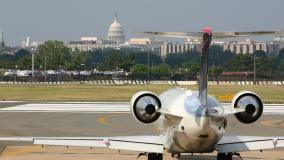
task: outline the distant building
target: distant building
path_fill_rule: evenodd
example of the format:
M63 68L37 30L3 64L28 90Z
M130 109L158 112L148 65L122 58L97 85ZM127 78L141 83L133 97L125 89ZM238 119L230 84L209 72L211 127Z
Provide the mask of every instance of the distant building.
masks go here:
M26 41L22 41L21 47L24 48L36 48L43 43L39 42L34 42L36 41L32 42L30 37L28 36L26 39Z
M125 42L125 37L122 25L119 22L117 18L117 15L115 15L113 23L110 25L107 35L107 40L109 41L113 41L113 42L121 44Z
M98 37L94 37L84 36L86 37L81 37L81 41L99 41L99 38Z
M201 51L201 42L198 40L190 39L186 39L188 40L184 43L180 43L164 42L164 43L160 45L160 56L164 58L165 57L169 54L174 53L184 53L190 51L202 52Z
M252 54L256 51L260 50L265 52L268 53L273 53L274 51L274 45L270 43L264 42L256 42L250 39L246 39L245 41L235 41L225 42L223 47L224 51L228 50L234 53L239 54Z
M120 49L120 44L114 43L110 41L103 40L97 37L81 37L81 40L79 41L70 41L66 43L66 46L72 50L73 51L75 51L77 49L80 51L92 51L102 49Z
M275 35L274 40L275 41L271 42L274 46L275 53L278 54L280 50L284 47L284 30L283 30L279 32Z
M265 52L271 55L277 55L277 54L280 50L280 49L284 47L284 38L279 36L274 39L274 41L268 42L257 42L250 39L246 39L245 41L236 41L222 42L214 41L213 40L212 45L218 45L222 47L224 51L231 51L232 53L239 54L252 54L256 51L260 50ZM184 53L190 51L192 51L201 52L202 48L201 42L199 40L195 39L187 39L187 41L182 43L174 42L165 42L160 45L160 53L161 57L165 57L169 54Z
M4 36L3 32L4 31L0 30L0 48L1 48L5 47Z
M276 33L274 39L274 41L278 41L279 43L279 41L284 42L284 30L281 31Z
M153 38L132 38L128 40L128 43L131 45L161 45L162 43L162 41L158 41Z

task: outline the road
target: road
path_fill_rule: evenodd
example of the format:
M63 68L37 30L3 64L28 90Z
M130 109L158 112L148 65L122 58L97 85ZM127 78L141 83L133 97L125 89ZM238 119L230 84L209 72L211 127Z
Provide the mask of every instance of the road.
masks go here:
M12 112L7 110L14 106L26 104L22 102L0 103L0 123L0 137L11 136L37 136L44 137L55 136L59 137L64 136L71 137L75 136L79 137L110 136L127 136L132 135L153 134L152 127L137 123L128 111L122 112L114 112L102 113L99 109L98 113L93 110L92 112L86 112L91 108L88 108L78 113L70 112L65 113L63 112L55 113L55 111L46 111L42 113L33 109L28 112ZM233 116L228 119L228 127L225 135L243 135L266 136L284 136L283 115L269 115L265 114L258 122L251 125L244 125L237 121ZM22 158L26 156L32 159L37 156L41 159L45 159L44 156L49 157L52 155L56 159L56 155L61 157L61 159L69 153L76 154L76 149L68 150L60 148L52 149L52 151L35 146L27 148L8 147L2 154L5 160L5 154L7 157L8 152L17 153L24 153ZM90 156L96 157L98 155L87 149L79 148L79 152L83 152L83 156L90 160ZM118 154L114 151L96 150L100 156L108 154ZM268 156L276 155L283 156L279 153L284 153L284 150L278 150L273 154L268 154ZM134 157L137 155L132 152L125 152L130 156ZM18 160L17 157L10 156L9 159ZM275 112L282 113L284 111L280 110ZM210 159L211 155L206 157ZM276 159L280 159L281 158L276 157Z

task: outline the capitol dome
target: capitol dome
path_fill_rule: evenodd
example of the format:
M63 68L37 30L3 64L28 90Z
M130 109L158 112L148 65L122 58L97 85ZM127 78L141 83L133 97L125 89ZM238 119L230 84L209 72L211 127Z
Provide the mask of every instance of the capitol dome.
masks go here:
M117 16L115 16L114 19L113 23L110 25L107 36L107 40L112 41L119 43L123 43L125 42L125 38L122 26L119 22L117 18Z

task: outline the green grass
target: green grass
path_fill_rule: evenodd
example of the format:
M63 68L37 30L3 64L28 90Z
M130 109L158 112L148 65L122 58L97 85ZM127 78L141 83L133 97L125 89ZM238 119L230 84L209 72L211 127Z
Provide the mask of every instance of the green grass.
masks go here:
M63 85L0 85L0 100L9 100L32 101L129 101L132 96L137 92L142 90L151 91L157 94L159 94L168 89L173 88L178 86L162 85L128 85L118 86L98 85L76 84L67 84ZM262 98L265 103L284 103L284 86L230 86L224 85L222 86L209 86L209 93L217 98L221 95L233 95L242 90L247 90L255 92L259 94ZM186 88L196 90L198 86L189 86Z

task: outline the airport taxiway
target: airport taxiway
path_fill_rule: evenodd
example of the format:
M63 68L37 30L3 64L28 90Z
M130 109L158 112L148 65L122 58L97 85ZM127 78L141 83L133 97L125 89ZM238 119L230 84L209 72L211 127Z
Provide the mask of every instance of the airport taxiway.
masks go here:
M68 113L60 112L20 112L0 111L0 137L13 136L22 137L20 136L29 137L55 137L86 137L109 136L127 136L132 135L155 134L151 126L142 125L135 121L131 114L128 112L114 112L104 113L100 111L98 112L66 112ZM98 159L113 159L108 156L117 154L116 159L119 157L126 160L128 156L137 158L135 153L129 152L121 157L117 153L117 151L109 151L101 149L99 150L91 151L87 148L77 148L79 152L77 155L74 147L72 150L67 151L64 147L52 149L52 153L49 149L41 149L37 146L33 146L28 148L16 147L7 147L4 151L0 159L5 159L17 160L18 155L22 155L21 158L26 157L29 159L36 159L36 157L41 157L37 159L57 159L57 156L62 157L58 159L63 159L68 156L70 160L79 155L88 159L99 157L106 157ZM265 136L284 136L284 115L265 115L257 122L250 125L244 125L237 121L233 116L228 119L228 125L226 135L242 135ZM274 159L284 159L284 150L278 149L279 150L270 151L262 153L256 152L255 157L263 158L266 153L269 160L269 155ZM0 103L0 109L8 109L20 105L24 105L27 103L21 102L11 102L7 103ZM15 156L6 156L10 153L19 153ZM282 109L274 112L283 113ZM247 152L252 154L254 152Z

